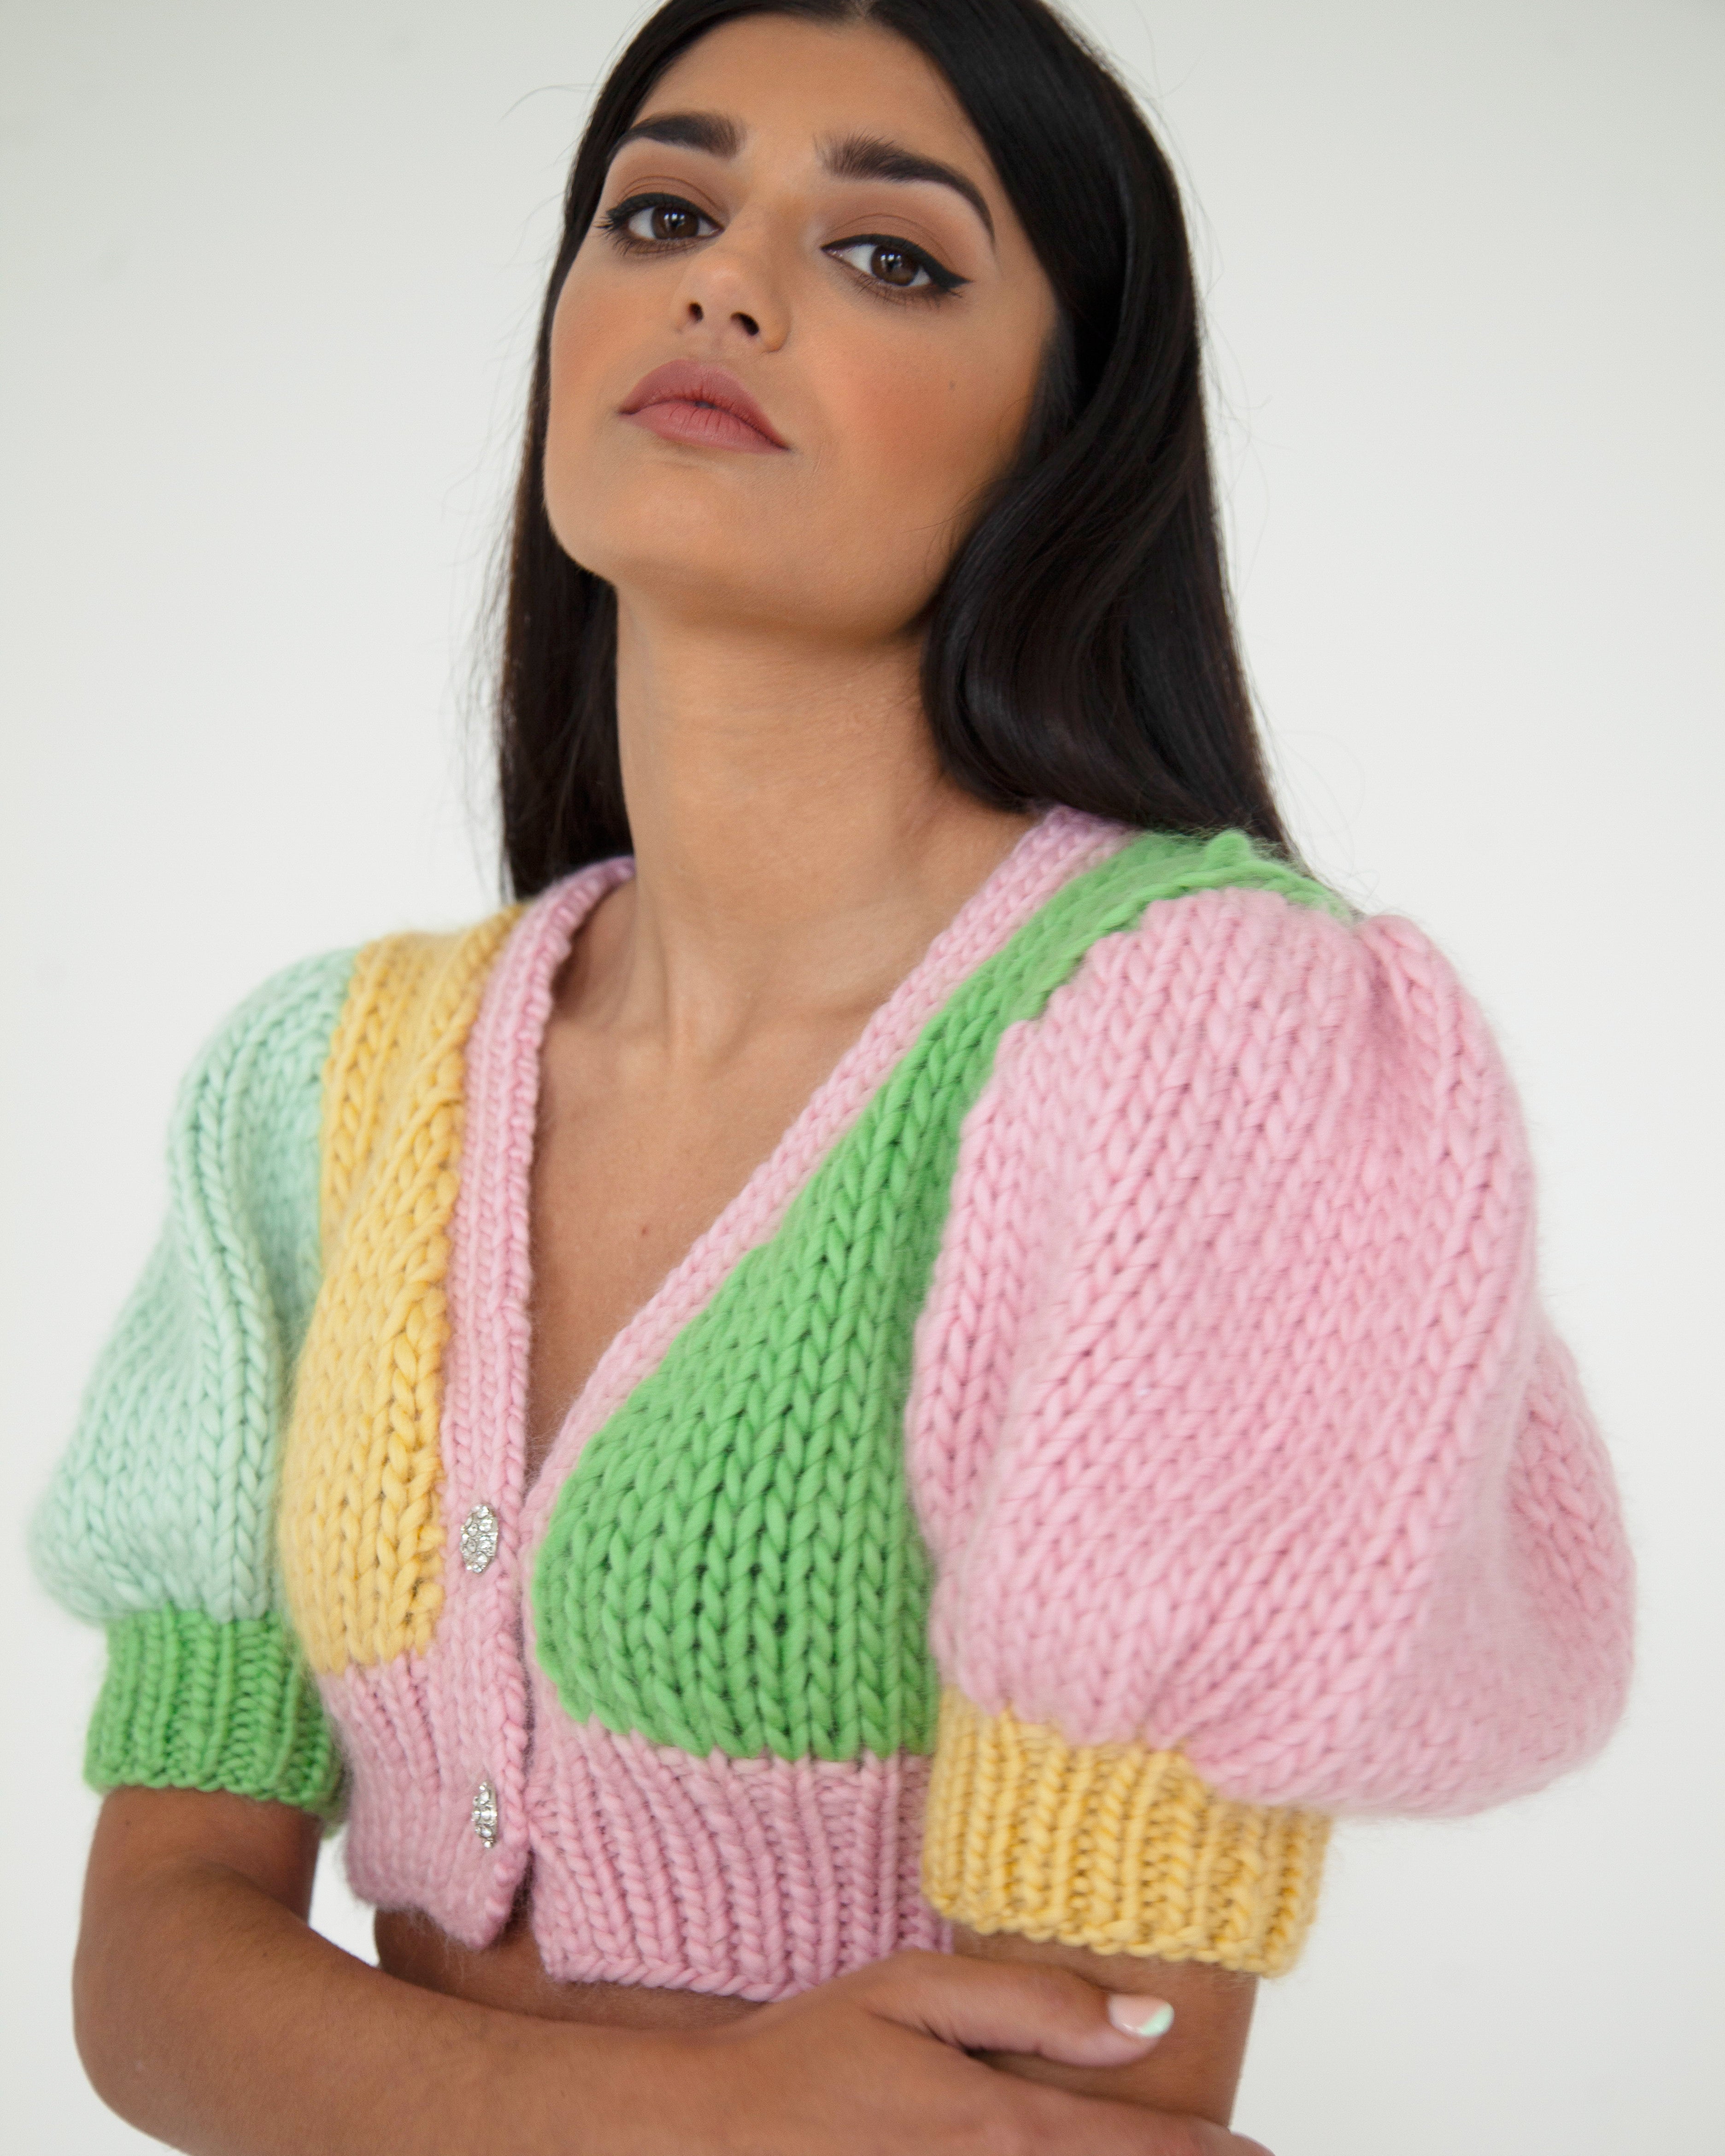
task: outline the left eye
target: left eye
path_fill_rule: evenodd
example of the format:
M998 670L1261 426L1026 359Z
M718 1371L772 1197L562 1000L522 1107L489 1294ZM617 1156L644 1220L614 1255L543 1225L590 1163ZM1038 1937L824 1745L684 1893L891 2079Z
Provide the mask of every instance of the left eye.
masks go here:
M685 202L663 201L639 205L620 221L620 228L636 239L673 242L704 237L718 228L711 220Z
M935 283L926 259L900 243L866 238L829 247L827 251L880 283L901 290Z

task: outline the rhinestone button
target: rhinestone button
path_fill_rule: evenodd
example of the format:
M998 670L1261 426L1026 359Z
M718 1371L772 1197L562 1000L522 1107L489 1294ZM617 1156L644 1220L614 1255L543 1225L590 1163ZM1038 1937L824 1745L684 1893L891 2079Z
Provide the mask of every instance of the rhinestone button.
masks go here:
M475 1574L484 1572L496 1555L499 1542L499 1521L497 1514L488 1504L477 1503L466 1516L459 1532L459 1549L465 1569Z
M488 1779L481 1779L475 1790L471 1810L471 1822L474 1830L480 1840L488 1849L495 1845L499 1835L500 1815L496 1792Z

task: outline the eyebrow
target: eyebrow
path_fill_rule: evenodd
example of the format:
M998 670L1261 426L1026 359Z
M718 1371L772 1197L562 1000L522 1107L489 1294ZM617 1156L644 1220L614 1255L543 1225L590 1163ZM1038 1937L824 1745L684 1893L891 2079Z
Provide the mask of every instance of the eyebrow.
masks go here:
M872 178L900 182L926 182L944 186L957 192L976 211L992 243L996 236L991 214L981 192L966 176L944 163L911 151L884 138L857 135L821 147L822 162L833 177L843 178Z
M996 238L993 218L982 192L966 175L941 162L910 151L883 137L856 134L819 146L820 162L834 177L938 184L956 192L977 213L993 244ZM633 141L647 141L696 150L725 160L737 155L744 131L729 116L711 112L690 111L654 116L636 123L619 136L613 157Z
M657 116L636 123L620 135L612 153L614 157L632 141L645 140L673 146L692 148L721 158L734 157L741 146L743 132L735 121L721 114L691 111Z

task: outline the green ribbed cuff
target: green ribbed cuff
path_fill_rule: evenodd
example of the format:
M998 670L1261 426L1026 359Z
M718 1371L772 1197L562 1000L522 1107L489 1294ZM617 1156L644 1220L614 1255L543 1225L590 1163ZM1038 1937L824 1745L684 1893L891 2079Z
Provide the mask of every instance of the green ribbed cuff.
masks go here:
M218 1622L197 1611L167 1608L119 1619L108 1625L109 1666L88 1732L84 1777L99 1792L121 1785L219 1789L305 1810L331 1823L341 1815L345 1794L342 1762L313 1678L293 1637L276 1616Z

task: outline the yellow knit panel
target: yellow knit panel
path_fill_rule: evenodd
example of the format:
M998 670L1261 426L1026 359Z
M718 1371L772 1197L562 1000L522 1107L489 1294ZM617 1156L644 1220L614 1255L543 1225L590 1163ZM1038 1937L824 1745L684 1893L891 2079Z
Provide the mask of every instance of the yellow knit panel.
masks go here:
M455 1199L463 1116L465 1050L489 969L519 910L511 909L459 935L392 937L361 952L326 1070L321 1198L325 1273L301 1356L284 1451L279 1537L287 1606L313 1668L321 1673L377 1662L429 1644L441 1600L439 1426L449 1226Z
M1019 1721L1009 1710L988 1715L949 1685L942 1691L922 1857L922 1892L937 1912L979 1933L1005 1932L1111 1953L1206 1962L1262 1975L1281 1974L1295 1961L1314 1912L1329 1820L1320 1812L1238 1803L1212 1793L1179 1751L1153 1751L1132 1741L1074 1747L1052 1727Z

